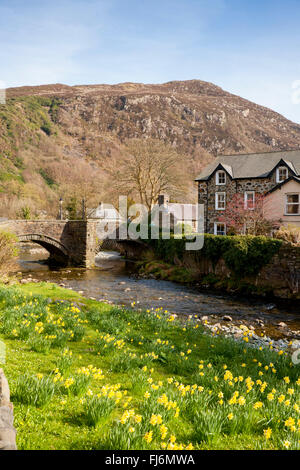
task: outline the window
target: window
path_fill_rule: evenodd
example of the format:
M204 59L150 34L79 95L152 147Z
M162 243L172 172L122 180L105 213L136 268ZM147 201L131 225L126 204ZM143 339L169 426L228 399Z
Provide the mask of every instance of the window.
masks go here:
M216 185L225 185L226 183L226 175L225 171L224 171L221 170L216 173Z
M276 182L279 183L283 182L284 181L288 178L288 171L286 167L278 167L276 173Z
M253 191L246 191L244 195L244 205L245 209L253 210L255 207L255 192Z
M286 215L300 215L300 195L298 194L287 194L286 197Z
M215 209L218 210L224 210L226 207L226 193L224 192L219 192L215 194Z
M226 235L226 227L225 223L217 222L215 222L214 225L214 234L217 235Z

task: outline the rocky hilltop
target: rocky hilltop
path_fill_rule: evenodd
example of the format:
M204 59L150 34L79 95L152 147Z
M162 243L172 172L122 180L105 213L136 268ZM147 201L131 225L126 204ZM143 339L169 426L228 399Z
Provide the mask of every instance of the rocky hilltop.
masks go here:
M201 160L201 151L214 155L227 153L254 152L264 150L289 149L300 146L300 125L295 124L273 111L231 94L212 84L198 80L169 82L161 85L150 85L130 83L115 85L95 85L79 86L53 85L13 88L8 90L8 97L33 96L57 96L62 100L61 111L59 115L59 123L63 125L81 126L83 122L97 127L98 132L110 132L119 139L148 136L164 140L190 153L198 155Z
M3 194L9 192L16 198L28 199L28 204L47 211L60 193L72 183L66 178L80 159L80 165L85 165L86 174L91 173L87 178L99 178L99 197L106 197L107 166L122 160L123 144L127 139L152 137L171 144L180 152L192 188L193 176L216 155L300 148L300 125L293 123L274 111L258 105L225 91L213 84L197 80L186 81L177 81L154 85L131 83L108 85L67 86L61 84L14 88L7 90L7 106L0 106L0 182ZM188 197L192 199L192 192L187 191ZM14 182L8 186L7 181Z

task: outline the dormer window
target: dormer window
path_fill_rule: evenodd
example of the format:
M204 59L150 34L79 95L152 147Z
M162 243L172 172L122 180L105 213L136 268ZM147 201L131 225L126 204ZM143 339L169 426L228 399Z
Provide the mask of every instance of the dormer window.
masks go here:
M276 171L276 182L279 183L283 182L284 181L288 178L288 170L287 168L283 166L284 167L278 167Z
M226 183L226 175L225 171L221 170L219 170L216 174L216 185L225 185Z

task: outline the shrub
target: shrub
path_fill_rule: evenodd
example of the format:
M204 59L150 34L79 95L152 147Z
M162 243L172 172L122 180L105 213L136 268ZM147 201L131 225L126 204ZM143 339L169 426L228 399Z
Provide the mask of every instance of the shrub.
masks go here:
M274 255L279 251L282 241L263 236L240 235L236 236L217 236L209 234L205 234L204 245L202 249L194 252L190 252L188 256L193 256L197 261L204 257L210 260L215 267L220 258L223 258L227 266L235 276L240 277L257 274L263 266L269 263ZM173 264L177 260L184 261L186 239L176 239L172 238L168 240L150 240L150 244L159 258Z
M54 185L55 187L55 180L48 174L47 170L41 168L39 171L40 174L48 186L52 188Z
M32 216L30 207L26 206L23 206L19 211L17 215L18 218L26 220L30 220Z
M300 227L294 226L290 224L289 225L285 227L285 226L281 227L278 231L275 232L274 236L276 239L280 239L285 241L286 242L298 245L300 244Z
M50 136L53 132L52 131L52 127L50 123L51 122L45 122L40 126L42 127L40 127L42 131L46 133L46 135Z
M192 233L193 229L191 225L187 223L177 223L175 227L175 234L178 230L178 232L183 234L184 235L188 235Z
M16 268L16 259L18 255L18 249L16 245L17 240L16 236L10 233L4 231L0 231L0 279L5 278L12 270Z
M277 253L281 245L281 241L261 236L236 236L231 238L230 243L223 255L227 267L236 275L240 277L257 274L263 266L269 263L274 255Z

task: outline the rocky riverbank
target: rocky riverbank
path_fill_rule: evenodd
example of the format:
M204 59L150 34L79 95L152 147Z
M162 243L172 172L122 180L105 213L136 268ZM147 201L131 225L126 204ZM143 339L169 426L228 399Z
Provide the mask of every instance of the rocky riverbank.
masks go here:
M178 271L180 267L172 266L171 271L162 263L164 269L160 268L159 274L138 271L139 263L130 263L129 267L121 257L114 253L103 252L97 261L97 269L90 270L65 268L61 270L47 270L44 264L39 264L37 255L33 255L30 263L21 267L28 269L17 272L15 279L22 284L37 283L41 282L54 283L60 286L74 291L89 299L93 299L110 304L132 306L136 309L162 308L176 314L180 317L185 318L191 314L196 317L210 332L233 336L237 340L243 337L245 332L249 331L248 340L253 345L269 345L273 340L275 349L289 349L291 342L300 340L300 316L297 308L291 309L287 302L261 297L238 296L235 292L225 294L198 282L188 283L192 288L182 284L182 273ZM175 277L172 282L166 282L160 278L171 280L172 272Z
M274 324L270 329L262 320L257 318L250 322L246 320L235 321L229 316L225 315L220 320L214 316L203 316L200 321L207 330L213 334L222 334L226 337L230 337L238 341L244 341L252 345L257 348L268 347L276 351L288 352L292 354L297 350L300 349L300 330L291 330L286 323L282 322L278 324Z
M223 314L221 308L219 313L215 313L210 315L204 314L191 315L190 317L203 325L207 332L215 335L220 334L234 339L238 341L244 341L252 345L257 348L264 347L268 347L277 351L282 351L292 353L296 350L300 349L300 319L293 315L287 319L286 314L281 313L275 304L266 304L261 306L260 314L251 312L247 314L245 311L231 311L230 314ZM61 287L75 291L81 295L86 296L86 292L78 288L70 287L66 278L65 282L56 282ZM30 275L19 280L21 284L36 283L41 282ZM109 304L115 303L106 298L97 298L92 296L88 296L89 299L96 300ZM120 281L125 292L131 291L124 281ZM140 309L139 302L132 302L132 308L136 309ZM174 315L186 319L186 315ZM49 280L45 282L54 282Z

